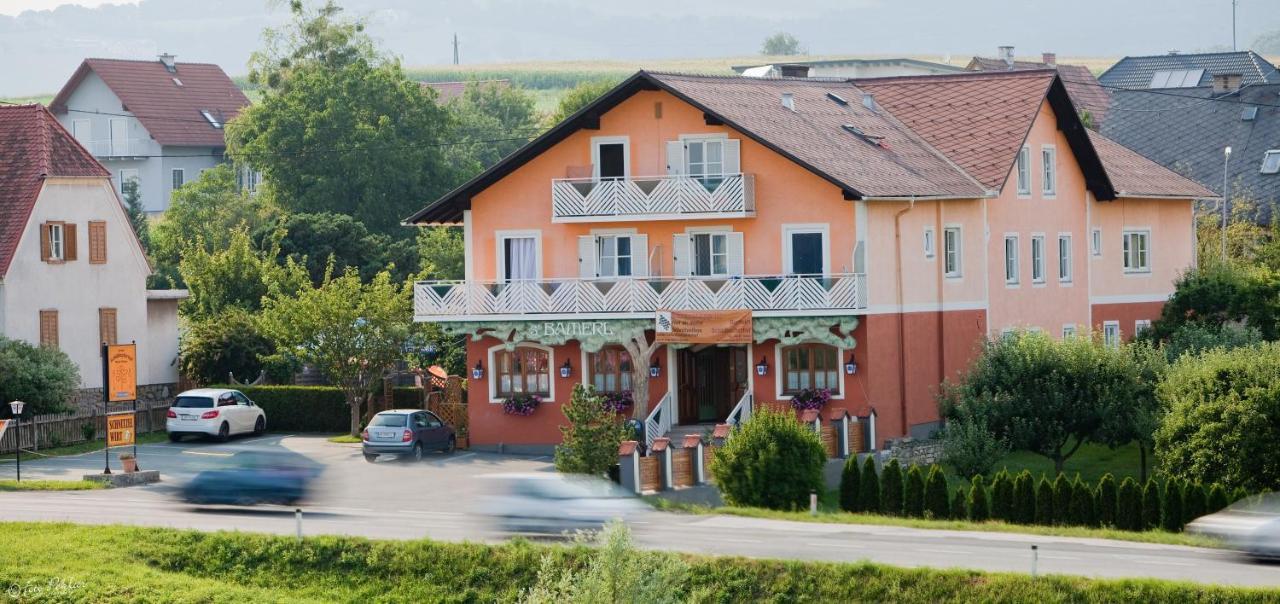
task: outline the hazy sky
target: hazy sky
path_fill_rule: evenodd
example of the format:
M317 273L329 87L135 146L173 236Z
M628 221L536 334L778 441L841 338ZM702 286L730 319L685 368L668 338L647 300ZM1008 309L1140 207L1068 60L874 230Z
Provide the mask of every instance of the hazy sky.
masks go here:
M921 54L962 57L978 53L991 55L999 44L1013 44L1021 56L1053 51L1062 56L1116 57L1128 54L1157 54L1173 49L1189 52L1231 45L1230 0L824 0L339 0L351 13L368 18L370 32L385 50L401 57L408 66L449 63L452 35L458 34L465 64L526 60L645 59L741 56L755 54L763 37L780 30L793 33L815 54ZM262 28L280 24L286 17L286 0L151 0L111 4L90 0L59 6L59 0L0 0L0 97L54 93L85 56L150 59L163 50L183 60L217 63L232 75L244 74L247 56L260 45ZM1239 41L1243 48L1260 33L1280 29L1277 0L1239 0Z

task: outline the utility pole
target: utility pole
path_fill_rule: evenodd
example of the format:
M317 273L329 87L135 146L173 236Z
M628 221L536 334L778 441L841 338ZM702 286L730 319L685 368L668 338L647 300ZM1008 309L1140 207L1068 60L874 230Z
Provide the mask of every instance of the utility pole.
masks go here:
M1238 4L1238 0L1232 0L1232 43L1233 51L1238 51L1237 40L1237 31L1236 33L1237 26L1236 11ZM456 50L454 55L456 56ZM456 57L455 61L456 64Z
M1227 258L1227 237L1228 215L1228 202L1229 198L1228 189L1228 172L1229 160L1232 150L1230 146L1226 146L1224 152L1223 187L1221 203L1221 224L1220 228L1221 242L1221 259L1225 262Z
M459 45L458 40L456 32L453 37L453 65L459 65Z

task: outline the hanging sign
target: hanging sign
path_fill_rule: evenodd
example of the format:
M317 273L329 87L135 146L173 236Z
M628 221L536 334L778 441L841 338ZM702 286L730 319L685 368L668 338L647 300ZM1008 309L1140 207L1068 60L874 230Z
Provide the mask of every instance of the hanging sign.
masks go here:
M126 413L112 414L107 416L107 446L111 447L131 445L135 444L135 416L132 412Z
M12 420L0 420L0 441L2 441L5 433L9 425Z
M657 310L655 322L655 341L667 343L718 344L750 344L753 340L752 315L749 309L742 310L692 311Z
M104 386L108 395L107 402L133 401L137 399L136 392L136 344L107 345L107 382Z

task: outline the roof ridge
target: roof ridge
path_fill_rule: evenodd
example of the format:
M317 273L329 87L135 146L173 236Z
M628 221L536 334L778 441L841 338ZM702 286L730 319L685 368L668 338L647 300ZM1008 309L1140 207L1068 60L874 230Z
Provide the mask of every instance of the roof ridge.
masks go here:
M125 63L132 63L147 64L160 63L159 59L127 59L107 57L86 57L83 61L107 61ZM211 66L222 68L218 64L210 62L192 61L175 61L175 66L190 65Z

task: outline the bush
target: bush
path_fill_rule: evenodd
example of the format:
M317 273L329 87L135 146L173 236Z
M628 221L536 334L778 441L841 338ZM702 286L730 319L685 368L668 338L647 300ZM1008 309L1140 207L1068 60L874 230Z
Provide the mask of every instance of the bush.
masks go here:
M860 510L860 503L859 491L861 484L861 474L857 456L851 454L843 466L840 485L840 508L847 512L855 512Z
M961 486L956 488L955 495L951 498L950 507L950 518L954 520L964 520L968 518L968 514L967 501L968 495L965 487Z
M1117 501L1118 497L1116 481L1110 473L1106 473L1099 481L1097 489L1097 521L1103 526L1116 526L1117 510L1118 505Z
M1163 345L1163 350L1169 362L1174 362L1186 354L1196 355L1208 350L1219 348L1230 349L1252 346L1262 342L1261 333L1256 329L1229 323L1218 326L1195 323L1183 325L1174 331Z
M1072 486L1072 497L1070 507L1070 515L1071 523L1080 526L1094 526L1096 522L1094 491L1077 477Z
M1229 499L1231 503L1242 500L1248 496L1248 491L1242 487L1237 487L1231 491Z
M1008 449L1004 442L995 437L981 421L969 419L954 419L947 422L943 437L944 447L943 461L961 476L970 479L975 476L989 473L993 467L996 460L1000 459L1007 453Z
M1029 471L1025 470L1014 479L1014 496L1013 521L1022 524L1033 524L1036 520L1036 496L1034 479Z
M1143 527L1143 500L1142 493L1137 482L1131 477L1126 477L1119 485L1117 496L1116 521L1116 527L1123 530L1140 531Z
M1053 483L1053 495L1055 518L1055 524L1066 524L1070 522L1071 518L1071 503L1073 496L1073 485L1064 475L1060 473Z
M936 519L946 519L950 513L946 478L941 466L933 465L930 469L926 480L925 493L925 509L929 517Z
M923 517L925 509L925 483L923 473L917 465L911 465L907 472L904 487L904 514L909 517Z
M1157 483L1152 479L1148 479L1142 491L1142 524L1140 530L1149 530L1160 526L1161 522L1161 491Z
M599 548L585 548L587 559L583 565L558 565L550 563L550 558L545 558L537 574L536 583L520 600L526 604L589 604L597 602L652 602L679 601L675 594L681 594L689 579L689 566L682 558L668 555L653 555L634 546L630 532L622 522L611 522L593 539L585 537L578 539L582 545L597 540Z
M555 467L560 472L604 476L608 469L617 462L619 446L629 431L618 414L603 405L602 398L592 387L576 384L569 400L561 409L568 422L560 427L563 442L555 447Z
M1280 371L1280 343L1268 343L1256 347L1209 351L1198 357L1185 357L1171 368L1157 391L1168 409L1155 436L1155 450L1165 475L1200 483L1220 482L1227 488L1242 487L1250 491L1280 490L1280 448L1274 445L1280 441L1280 393L1275 377Z
M860 511L872 513L877 513L881 507L880 483L874 457L869 455L865 461L861 473L861 484L859 489Z
M68 404L81 384L77 366L66 353L51 347L33 346L23 341L9 339L0 334L0 407L0 415L8 416L10 411L7 402L19 400L26 402L25 416L62 412L68 409Z
M1206 510L1207 513L1214 513L1227 507L1229 503L1226 491L1220 484L1214 484L1210 489L1208 495L1208 504Z
M971 483L968 506L969 519L976 522L981 522L990 519L990 510L986 488L983 481L983 477L980 475L972 478Z
M1184 492L1181 480L1174 478L1166 482L1163 496L1161 520L1161 527L1171 532L1178 532L1182 530L1184 523L1183 513L1184 507Z
M1053 486L1043 475L1037 485L1035 516L1035 523L1042 525L1050 525L1058 523L1054 507L1055 493Z
M716 452L711 469L717 484L728 502L734 505L786 510L807 507L810 493L824 490L823 474L826 457L819 435L796 420L794 414L763 409L738 428Z
M1012 479L1006 470L1002 469L994 477L991 488L991 509L993 519L1009 522L1013 521L1014 494L1014 487Z
M903 515L903 478L900 464L897 459L892 459L886 464L881 476L881 511L886 514L896 516Z
M267 429L279 432L348 432L350 425L350 409L342 391L335 387L317 386L221 386L239 390L265 411Z
M215 384L227 382L231 373L239 380L250 381L256 379L265 366L262 359L275 353L275 347L272 342L260 329L258 323L250 312L241 308L233 306L211 316L190 321L181 341L181 370L183 375L202 384Z
M1184 525L1198 518L1207 514L1208 502L1207 492L1204 486L1198 483L1194 483L1187 486L1185 490L1184 503Z

